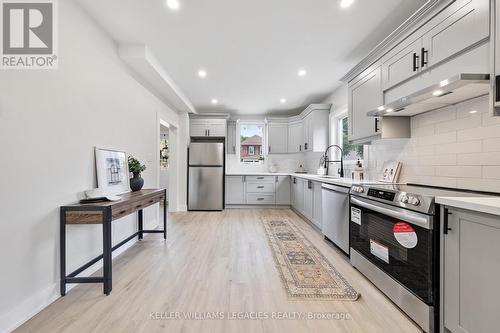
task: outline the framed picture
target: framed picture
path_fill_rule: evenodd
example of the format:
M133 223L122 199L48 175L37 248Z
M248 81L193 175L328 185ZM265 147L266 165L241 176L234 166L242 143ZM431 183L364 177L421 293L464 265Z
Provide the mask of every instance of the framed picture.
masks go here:
M98 188L103 190L107 194L122 194L130 191L129 176L127 156L124 151L118 151L99 148L95 147L96 172L97 176L97 184Z

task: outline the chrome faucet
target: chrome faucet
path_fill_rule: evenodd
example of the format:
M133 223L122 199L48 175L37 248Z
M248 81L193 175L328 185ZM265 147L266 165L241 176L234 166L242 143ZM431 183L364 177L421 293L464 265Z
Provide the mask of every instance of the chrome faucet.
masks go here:
M330 174L329 173L329 164L332 163L339 163L340 161L340 168L338 172L340 176L340 177L344 177L343 155L343 151L341 147L337 145L330 145L325 151L323 158L324 158L324 167L326 170L326 175ZM340 152L340 160L328 160L328 151L333 147L337 147Z

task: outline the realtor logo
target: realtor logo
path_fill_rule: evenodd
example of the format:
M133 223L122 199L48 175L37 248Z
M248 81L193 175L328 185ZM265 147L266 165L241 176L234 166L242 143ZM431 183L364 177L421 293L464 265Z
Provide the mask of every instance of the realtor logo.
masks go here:
M46 69L57 68L56 41L56 25L55 4L54 0L25 1L5 0L0 0L1 5L2 31L1 35L2 41L1 52L1 68L6 69Z

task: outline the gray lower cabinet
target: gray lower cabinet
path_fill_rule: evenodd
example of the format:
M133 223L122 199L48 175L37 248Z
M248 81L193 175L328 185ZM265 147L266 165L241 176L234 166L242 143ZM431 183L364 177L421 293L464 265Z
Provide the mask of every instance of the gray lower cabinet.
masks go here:
M245 196L246 192L245 187L245 176L226 176L225 189L225 201L226 205L241 205L245 204Z
M313 220L313 214L314 196L313 183L310 179L305 181L304 192L304 207L302 212L305 217L311 221Z
M291 203L291 188L290 177L288 176L275 176L276 205L290 205Z
M295 177L292 177L292 206L294 209L319 228L322 228L322 205L321 182L313 181Z
M448 229L447 234L442 232L442 259L441 271L442 277L441 286L442 325L451 333L485 333L498 332L500 323L499 316L500 289L499 285L500 271L500 217L448 207L443 210L443 220L448 208Z
M305 180L295 177L293 177L292 186L292 207L297 211L302 213L304 209L304 186Z
M268 206L289 206L291 203L291 197L290 176L265 176L245 175L239 176L226 175L225 194L225 203L229 206L253 205Z
M321 187L322 183L318 182L313 182L313 198L314 196L313 209L312 221L318 228L322 228L322 191Z

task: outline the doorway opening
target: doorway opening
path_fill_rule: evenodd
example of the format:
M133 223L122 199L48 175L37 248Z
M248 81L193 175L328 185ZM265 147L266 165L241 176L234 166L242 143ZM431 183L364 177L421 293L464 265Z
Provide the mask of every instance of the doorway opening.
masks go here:
M160 177L159 182L160 188L170 189L169 182L170 157L170 149L169 151L170 144L169 140L170 136L170 127L168 123L162 122L160 124ZM167 202L168 200L168 194L169 194L167 189Z

